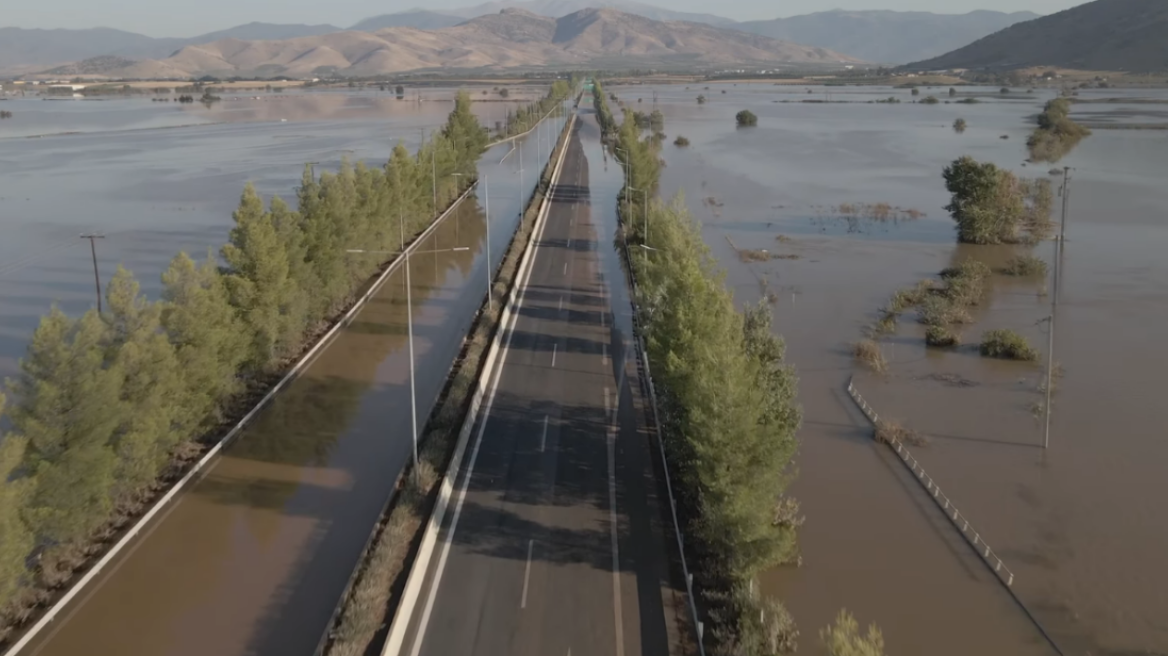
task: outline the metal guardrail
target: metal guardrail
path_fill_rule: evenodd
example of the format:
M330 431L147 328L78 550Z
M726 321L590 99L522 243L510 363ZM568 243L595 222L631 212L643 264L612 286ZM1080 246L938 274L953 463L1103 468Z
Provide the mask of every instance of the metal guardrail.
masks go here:
M691 614L699 655L705 656L703 640L704 624L700 620L693 588L693 576L688 567L685 556L683 532L678 517L676 500L672 487L668 460L666 455L660 420L656 391L651 372L636 300L637 290L637 282L627 241L624 241L623 247L631 292L630 299L635 338L636 352L639 366L642 370L641 381L652 408L653 428L657 438L673 524L686 588L686 595Z
M1006 587L1012 587L1015 576L980 535L965 516L960 512L950 498L942 492L935 480L925 472L924 468L901 441L897 440L893 443L886 443L896 454L947 517ZM879 416L863 398L854 385L853 379L849 379L847 391L865 415L874 425L878 424Z
M967 518L956 507L950 498L941 491L939 485L924 470L918 461L903 443L898 441L894 444L884 443L897 454L898 458L939 507L950 522L961 534L991 571L1047 642L1059 656L1065 656L1064 651L1019 596L1013 585L1015 576L974 528ZM878 423L880 417L860 394L854 383L854 378L849 378L847 392L860 409L875 427Z

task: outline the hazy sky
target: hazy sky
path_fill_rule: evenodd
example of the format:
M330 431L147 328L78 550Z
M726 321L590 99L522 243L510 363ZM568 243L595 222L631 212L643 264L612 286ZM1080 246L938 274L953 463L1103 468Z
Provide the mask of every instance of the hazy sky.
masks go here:
M325 3L320 0L203 0L178 2L163 0L8 0L0 18L0 27L61 28L113 27L154 36L188 37L253 21L288 23L331 24L346 27L366 17L399 11L422 5L429 9L445 9L479 4L482 0L346 0ZM650 4L686 11L714 13L740 20L776 18L821 11L827 8L912 10L962 13L976 9L1007 11L1027 10L1043 14L1053 13L1083 3L1087 0L833 0L829 4L819 0L722 0L716 4L706 0L650 0Z

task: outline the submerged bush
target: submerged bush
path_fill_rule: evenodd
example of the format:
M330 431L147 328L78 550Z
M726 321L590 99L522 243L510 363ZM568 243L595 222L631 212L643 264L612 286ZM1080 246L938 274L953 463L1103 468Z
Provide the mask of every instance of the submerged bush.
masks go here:
M680 147L686 147L690 145L689 139L683 136L679 135L674 139L674 145Z
M877 343L870 339L864 339L856 343L853 348L853 352L854 356L857 361L871 370L879 373L884 373L887 369L887 362L881 349Z
M739 127L749 127L757 125L757 116L752 112L748 110L741 110L736 116L736 122Z
M984 334L980 347L981 356L994 358L1024 361L1036 361L1040 358L1038 351L1027 342L1026 338L1013 330L1002 329L989 331Z
M1038 257L1031 255L1024 255L1014 257L1007 261L1007 265L1000 270L1002 274L1014 276L1045 276L1047 271L1047 265L1045 261Z
M957 118L953 124L953 129L958 133L962 133L966 130L967 124L964 118Z
M960 341L960 336L951 326L943 325L928 325L926 332L926 344L929 346L943 348L959 346Z

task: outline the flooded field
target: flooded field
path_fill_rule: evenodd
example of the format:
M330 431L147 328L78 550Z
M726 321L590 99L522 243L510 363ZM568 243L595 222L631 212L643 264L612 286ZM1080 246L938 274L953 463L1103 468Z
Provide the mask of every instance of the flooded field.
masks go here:
M655 97L666 118L662 195L683 194L742 303L772 294L777 326L799 371L805 416L795 493L808 517L802 534L803 568L778 570L763 581L764 588L783 597L803 629L802 652L819 653L817 633L842 606L883 627L890 654L1054 654L1048 642L888 451L872 443L868 426L843 389L855 369L849 348L892 293L971 256L997 267L1022 247L957 247L941 171L947 163L966 153L1029 177L1055 178L1050 164L1026 164L1025 142L1035 116L1054 92L960 88L953 101L977 96L978 104L948 104L948 87L920 90L943 101L936 105L914 104L908 89L779 87L768 83L611 88L627 105L648 113ZM1157 400L1168 358L1162 339L1168 320L1168 187L1168 131L1098 129L1057 166L1073 166L1054 359L1063 372L1054 394L1051 446L1042 450L1042 423L1033 416L1044 367L982 359L975 346L983 330L1007 327L1019 331L1044 353L1050 302L1041 280L994 277L989 297L963 332L969 345L947 353L924 348L923 331L907 314L897 333L881 341L892 366L887 376L857 375L857 386L878 411L928 435L931 443L913 452L1017 576L1014 591L1066 654L1166 654L1168 646L1168 524L1162 521L1168 481L1157 473L1168 459L1167 412ZM1074 105L1073 118L1094 126L1117 120L1163 126L1168 93L1106 89L1079 92L1084 103ZM743 108L759 115L758 128L736 130L733 116ZM737 250L766 249L774 259L746 265ZM1050 261L1053 245L1048 241L1032 251ZM679 134L691 140L688 149L671 145ZM958 117L969 125L963 134L951 128ZM870 102L892 96L901 104Z
M268 94L257 100L226 100L211 107L155 103L148 98L50 101L30 98L5 101L17 118L0 123L0 299L0 377L11 376L39 317L56 301L67 313L79 312L95 304L92 264L87 242L77 239L81 232L94 231L107 235L96 246L102 280L107 280L119 262L133 271L151 296L160 290L159 275L179 249L200 257L210 248L218 249L226 240L244 183L251 180L263 196L279 195L292 201L306 162L314 162L320 170L335 170L343 157L380 167L399 139L413 151L425 133L441 126L451 108L452 89L424 89L422 102L339 92ZM473 105L482 122L493 126L516 103L483 102ZM512 172L495 176L498 197L518 198L520 179ZM528 187L535 179L533 163L548 146L534 137L524 153ZM24 139L29 134L56 135Z

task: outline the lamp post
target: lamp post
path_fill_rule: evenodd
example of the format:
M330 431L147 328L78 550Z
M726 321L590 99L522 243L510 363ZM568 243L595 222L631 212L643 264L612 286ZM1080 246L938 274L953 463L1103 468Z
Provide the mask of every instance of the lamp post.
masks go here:
M411 249L404 250L405 264L407 300L407 323L410 381L411 409L411 428L412 454L415 478L417 481L419 460L418 451L418 437L414 351L412 321L412 296L410 274L410 261ZM395 251L387 251L356 249L349 249L345 252L352 254L400 254ZM446 252L468 251L469 247L455 247L455 248L421 251L416 254L434 254ZM404 235L404 223L402 229Z

